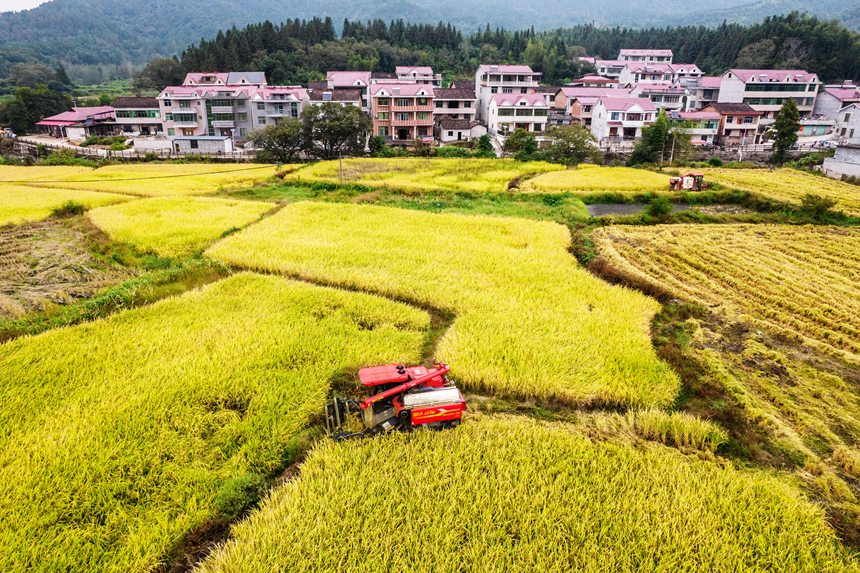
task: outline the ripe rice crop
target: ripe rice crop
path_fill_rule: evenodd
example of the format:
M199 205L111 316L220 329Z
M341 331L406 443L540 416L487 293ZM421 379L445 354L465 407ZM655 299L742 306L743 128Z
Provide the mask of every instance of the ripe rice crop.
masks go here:
M68 166L16 166L0 165L0 184L7 182L33 181L36 180L53 180L78 174L95 172L90 167ZM4 187L0 185L0 191Z
M292 204L276 214L214 245L204 254L238 266L379 293L389 297L453 311L458 316L437 347L436 358L452 365L454 376L475 390L486 390L509 395L559 399L567 402L633 405L670 405L679 386L670 368L655 357L648 326L659 304L639 293L606 284L579 267L567 250L571 240L568 229L553 223L498 217L429 214L376 206L304 202Z
M604 167L592 165L582 165L577 168L561 171L545 173L525 183L525 188L538 192L607 193L636 193L658 191L668 192L670 176L645 170L622 167Z
M855 363L860 361L860 232L840 228L745 225L674 225L649 227L614 226L597 229L593 235L603 256L619 269L641 276L666 288L680 297L709 306L724 305L746 315L759 324L837 354Z
M20 186L12 186L0 185L0 225L15 224L42 220L50 216L54 210L61 208L67 201L73 201L89 208L117 203L131 199L131 197L115 194L86 191Z
M536 571L549 572L674 572L729 571L832 572L857 571L857 563L839 546L822 510L805 499L789 478L770 473L735 469L730 465L706 461L653 444L635 447L626 443L593 442L561 425L544 425L527 420L486 419L468 422L454 431L390 435L360 442L322 442L303 465L299 478L275 490L260 508L233 530L234 536L197 568L198 573L233 573L353 571L408 571L419 573Z
M826 177L809 174L793 169L786 168L770 171L763 169L710 169L706 171L706 180L716 182L731 188L753 192L774 199L799 205L803 196L808 193L831 198L837 200L836 211L841 210L849 214L860 215L860 187Z
M50 187L56 187L102 191L149 197L156 196L197 195L211 193L223 188L248 187L259 181L274 175L274 166L267 165L219 164L150 164L126 164L109 166L79 174L61 177L44 185Z
M92 222L116 240L132 244L141 251L152 252L164 257L186 256L200 250L229 230L245 226L272 209L274 205L267 203L198 197L166 197L138 200L123 204L93 210L88 215Z
M343 184L358 184L370 187L382 187L408 191L451 191L502 192L507 191L509 182L517 178L534 173L561 170L564 166L542 162L516 162L512 160L485 159L413 158L382 159L343 159ZM285 176L284 181L304 181L334 183L340 182L338 161L325 161L296 171Z
M258 474L269 476L290 460L291 440L311 416L321 411L332 377L368 364L418 361L429 318L423 311L376 297L313 286L277 278L244 273L172 299L83 325L55 330L0 345L0 513L0 570L11 572L93 571L122 573L152 571L183 535L216 515L217 502Z

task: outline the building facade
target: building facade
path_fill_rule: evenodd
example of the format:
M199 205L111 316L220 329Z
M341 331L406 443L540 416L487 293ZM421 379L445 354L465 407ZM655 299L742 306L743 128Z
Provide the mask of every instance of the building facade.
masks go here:
M762 125L769 125L778 113L784 101L790 98L795 100L801 117L810 117L814 109L818 88L820 83L816 75L802 70L760 70L732 69L722 74L718 103L743 103L762 113Z
M764 113L756 110L744 103L724 103L717 102L704 107L701 111L706 112L717 112L720 116L720 121L716 141L721 144L752 144L757 143L762 139L758 133L760 119Z
M491 99L488 114L487 128L490 135L499 134L503 135L511 133L516 129L523 129L531 133L538 134L544 133L546 129L549 106L543 94L533 94L495 93Z
M271 86L258 89L252 95L250 108L252 129L261 129L275 124L284 118L299 119L303 109L311 102L306 88L295 86ZM239 127L238 133L239 139L244 139L248 135L247 128Z
M161 133L162 124L158 100L154 97L117 97L112 104L115 111L116 121L124 133L131 135L141 135L146 136Z
M642 128L655 122L657 109L648 98L622 98L600 97L593 108L591 132L601 142L610 142L631 141L642 138Z
M431 85L435 87L441 87L442 83L442 78L441 74L434 74L432 67L422 66L413 67L407 66L396 66L395 73L398 80L427 85Z
M475 83L475 94L477 98L477 111L476 118L489 124L489 109L495 94L527 94L530 88L538 87L538 80L542 74L533 72L529 66L519 65L480 65L476 72Z
M438 117L445 116L454 120L465 120L470 122L476 120L477 108L477 100L473 88L434 88L434 109L433 113L434 117Z
M618 56L618 61L633 62L664 63L671 64L673 57L673 51L664 49L621 49Z
M432 85L418 84L374 84L370 89L373 113L373 135L385 138L386 142L406 146L416 139L432 139L434 122L434 89Z

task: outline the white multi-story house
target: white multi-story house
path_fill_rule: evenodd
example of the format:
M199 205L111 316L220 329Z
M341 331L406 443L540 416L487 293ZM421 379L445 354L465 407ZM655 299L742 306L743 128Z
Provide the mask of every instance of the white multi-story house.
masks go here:
M410 81L414 83L429 85L436 87L441 87L442 83L442 74L434 74L431 67L423 66L396 66L395 73L398 80L405 81Z
M692 143L697 144L713 144L719 130L720 120L720 114L715 112L697 111L673 111L668 113L670 120L673 124L686 124L685 128L690 134Z
M547 118L549 106L543 94L529 94L497 93L492 95L488 111L487 127L490 135L511 133L516 129L521 128L531 133L540 134L546 131Z
M836 115L836 129L837 135L840 140L853 140L860 137L860 103L851 103L840 110Z
M845 84L843 85L825 85L817 95L813 111L813 116L821 116L835 119L842 109L851 104L860 102L860 89L856 86L852 84Z
M621 60L596 60L595 63L599 76L611 79L618 80L620 76L621 72L628 63L627 61Z
M721 81L721 77L711 77L703 76L694 78L681 78L678 84L688 89L691 94L691 99L690 108L695 109L699 109L711 103L716 103L718 100Z
M673 57L673 51L664 49L621 49L618 57L618 61L633 62L666 63L671 64Z
M447 117L448 119L473 121L476 119L477 107L477 100L474 90L470 88L434 88L434 109L433 114L434 118Z
M701 77L705 74L694 64L662 64L640 63L626 63L619 74L619 81L620 85L648 83L678 83L685 79L692 79Z
M563 87L556 93L554 105L555 110L563 113L567 123L589 127L591 127L593 106L600 97L613 97L628 98L632 97L630 89L620 88Z
M162 124L158 100L153 97L117 97L111 105L115 110L117 125L122 127L123 133L146 135L154 135L161 132Z
M682 86L676 84L658 83L641 83L635 85L631 90L631 95L637 97L646 97L652 101L658 109L685 111L691 109L691 105L692 95L688 89Z
M329 90L323 87L322 89L309 90L309 101L310 105L319 105L331 102L337 103L343 106L350 105L361 108L362 106L362 92L358 89L335 89Z
M640 139L642 135L642 128L653 123L656 119L657 109L648 98L616 98L600 97L593 108L591 129L592 133L599 141L604 142Z
M302 110L310 103L308 89L298 86L271 86L258 89L251 98L251 108L252 122L254 129L260 129L269 125L273 125L283 118L300 119ZM248 134L242 132L240 127L239 137L243 138Z
M744 103L763 113L761 125L770 125L785 101L790 98L795 100L802 117L810 117L814 109L819 83L817 75L803 70L760 70L732 69L722 74L718 103Z
M475 92L477 99L477 110L476 119L489 123L489 109L495 94L527 94L530 87L537 87L539 78L541 74L533 71L529 66L521 65L480 65L476 72L475 83Z

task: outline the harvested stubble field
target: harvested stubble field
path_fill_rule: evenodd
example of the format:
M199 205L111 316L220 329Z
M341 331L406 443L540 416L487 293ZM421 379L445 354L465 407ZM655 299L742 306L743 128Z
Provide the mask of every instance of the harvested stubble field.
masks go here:
M772 171L764 169L706 169L706 180L716 182L730 188L748 191L777 200L799 205L804 194L813 194L834 199L838 202L834 210L857 216L860 215L860 187L832 179L828 177L809 174L794 169L785 168Z
M56 177L39 184L40 186L108 192L146 197L208 194L223 189L247 187L274 175L274 165L212 164L168 164L148 163L112 165L76 174Z
M857 571L857 565L836 541L819 508L800 495L792 479L769 472L738 470L727 464L701 460L661 446L591 441L563 425L546 425L523 419L475 419L451 432L418 432L355 442L319 444L302 467L301 477L273 492L260 509L234 529L234 539L215 551L197 571L203 573L347 571L484 572L523 571L641 572L728 571L836 572Z
M835 354L855 364L860 363L860 232L834 227L799 227L752 225L660 225L652 227L614 226L597 229L593 234L600 252L613 266L656 283L682 298L709 306L728 305L741 315L748 315L756 323Z
M144 252L153 252L163 257L178 257L187 256L199 251L226 232L246 226L275 207L270 203L199 197L160 197L133 201L127 203L92 210L87 214L91 221L115 240L130 244Z
M395 189L406 191L448 191L503 192L508 190L509 183L516 179L538 173L561 170L565 166L543 162L522 163L511 160L488 159L408 158L386 159L375 158L371 159L343 159L343 183ZM285 176L284 181L340 183L339 161L325 161L295 171Z
M69 304L92 296L103 288L121 282L132 274L126 269L97 260L86 248L85 240L79 231L66 227L55 221L46 221L0 230L0 325L7 319L13 319L35 312L42 312L58 305Z
M669 191L669 175L644 170L622 167L605 167L593 165L581 165L575 168L547 173L525 182L521 187L525 191L531 191L544 193L563 192L586 194L619 193L630 194L649 192Z
M321 408L332 377L366 364L418 361L430 318L422 311L376 297L313 286L276 277L242 274L181 296L84 325L61 329L5 343L0 354L0 475L0 570L11 572L99 571L120 573L151 571L185 533L215 517L219 502L242 503L240 484L260 474L269 476L290 461L291 440Z
M455 312L458 317L439 342L435 357L452 365L455 377L472 389L581 404L670 405L678 389L678 378L655 355L649 336L649 322L660 305L639 293L605 284L581 268L567 250L571 240L569 230L557 224L508 218L428 214L374 206L303 202L293 204L261 222L214 245L204 254L238 266L363 290Z
M126 195L113 194L82 190L58 189L24 186L17 186L0 185L0 226L12 224L22 224L28 222L39 221L50 217L54 211L61 208L66 202L71 201L83 205L86 209L126 201L133 198Z

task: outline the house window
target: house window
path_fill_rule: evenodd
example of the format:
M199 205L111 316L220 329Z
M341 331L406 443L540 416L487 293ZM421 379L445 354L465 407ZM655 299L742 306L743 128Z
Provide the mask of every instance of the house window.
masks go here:
M398 113L397 116L397 121L409 121L410 119L410 114L406 113Z
M753 122L753 117L744 117L743 119L743 123L746 124L752 124Z
M267 124L266 123L266 117L259 117L258 120L258 124L263 125Z
M417 113L417 119L420 120L427 120L428 118L428 113L426 112L421 112Z
M733 117L730 116L726 118L726 123L728 124L733 123Z
M473 102L469 101L465 101L463 107L467 108L471 108L472 107L471 104Z
M428 136L428 127L418 127L417 130L418 131L417 135L420 137L424 137Z
M855 129L851 129L849 133L849 139L852 138L853 138Z
M547 115L547 110L541 109L538 109L534 110L534 116L539 117L546 117Z
M533 114L533 110L531 109L517 109L516 112L516 116L532 116Z
M443 108L443 102L441 101L436 101L435 103L435 107L438 108Z
M395 104L399 107L406 107L410 106L410 100L408 99L402 98L397 100L397 104Z
M194 134L194 129L192 128L183 128L182 131L182 135L185 136L193 136Z
M841 132L841 136L844 137L846 134L847 128L842 128Z
M388 127L386 126L380 126L378 129L378 135L383 137L387 137L388 135Z
M851 113L846 113L844 118L844 122L847 123L849 122Z
M164 99L163 102L164 106L169 107L172 105L171 100L169 99Z
M264 111L265 109L265 103L258 103L256 104L258 112L259 111Z
M418 98L417 103L417 105L422 106L427 106L428 104L428 99L426 98Z
M448 137L453 137L454 133L453 131L448 131L447 133Z
M498 115L501 116L514 116L514 110L512 109L499 109L498 111Z
M237 114L237 120L241 122L243 122L247 121L247 113L245 112L241 112Z
M620 115L620 113L618 112L612 112L610 116L610 120L618 120Z
M167 113L169 114L165 114L165 121L174 121L174 117L172 113Z
M629 113L627 115L627 121L643 121L643 114Z
M378 115L378 119L384 121L390 120L389 119L389 112L379 112Z
M494 93L498 93L498 87L494 86L492 87L491 88L491 93L496 94Z
M513 93L513 89L510 87L503 87L502 92L503 93Z
M388 106L389 104L389 99L387 98L378 98L377 103L378 106Z
M238 107L245 107L245 100L243 99L239 99L235 101L235 105Z
M175 136L175 129L173 128L168 128L167 133L168 136ZM844 134L844 129L843 131L843 136Z
M239 133L240 131L240 137L246 137L247 135L247 128L240 128Z
M199 146L198 141L199 140L190 140L190 148L193 149L198 149Z

